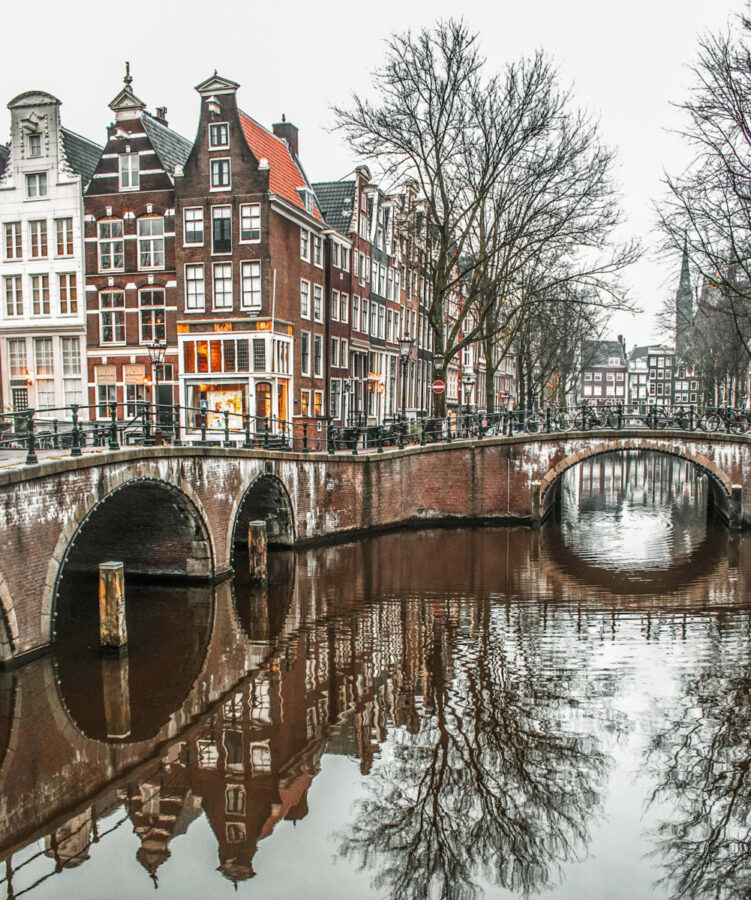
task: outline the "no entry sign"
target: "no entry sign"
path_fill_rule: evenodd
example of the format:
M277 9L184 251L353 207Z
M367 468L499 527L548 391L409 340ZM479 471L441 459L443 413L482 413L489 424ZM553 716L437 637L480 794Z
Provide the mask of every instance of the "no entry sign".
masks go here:
M435 379L432 384L432 391L437 394L440 394L444 392L446 386L444 381L440 379Z

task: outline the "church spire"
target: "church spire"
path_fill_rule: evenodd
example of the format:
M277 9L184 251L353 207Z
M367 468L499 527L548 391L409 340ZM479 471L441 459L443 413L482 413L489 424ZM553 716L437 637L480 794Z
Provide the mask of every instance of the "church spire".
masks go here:
M675 300L676 314L676 350L679 356L684 355L690 346L690 334L693 324L693 298L691 286L687 237L684 242L680 278Z

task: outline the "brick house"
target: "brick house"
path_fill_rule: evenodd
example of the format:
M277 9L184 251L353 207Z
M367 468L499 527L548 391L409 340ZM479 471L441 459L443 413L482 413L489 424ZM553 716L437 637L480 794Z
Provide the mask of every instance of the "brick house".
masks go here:
M207 407L209 427L222 427L225 410L231 414L231 427L239 427L245 414L253 416L253 430L259 432L268 420L273 431L288 429L292 422L316 422L320 428L326 413L326 354L324 240L325 225L314 194L298 160L298 129L284 119L269 131L237 107L237 83L215 74L197 86L201 101L197 138L183 169L176 179L177 264L179 289L178 330L181 402L195 411ZM189 413L186 424L189 437L197 433L202 414Z
M612 404L624 404L628 403L627 384L627 365L623 341L620 337L615 341L592 340L584 342L582 348L582 372L580 388L580 401L599 405L607 403Z
M110 403L124 404L126 417L137 415L144 400L159 404L159 422L168 428L172 421L172 405L177 402L177 376L178 366L176 333L177 289L175 266L175 172L186 160L192 144L167 127L166 110L160 107L154 117L146 111L144 103L132 92L130 75L126 75L125 86L109 105L116 119L108 128L106 146L85 194L87 343L89 396L99 418L108 418ZM153 372L148 347L155 344L167 345L159 372Z

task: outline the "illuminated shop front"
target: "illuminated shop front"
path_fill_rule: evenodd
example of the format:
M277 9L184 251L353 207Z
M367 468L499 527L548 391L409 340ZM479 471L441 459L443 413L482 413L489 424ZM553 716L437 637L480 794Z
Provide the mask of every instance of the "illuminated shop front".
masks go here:
M200 431L204 409L206 413L206 426L211 429L224 427L226 411L230 413L229 427L236 429L244 427L243 416L252 416L251 431L264 431L266 421L271 431L278 432L290 423L291 372L293 348L291 335L267 332L229 332L206 335L180 335L179 340L182 364L181 379L184 405L188 408L185 424L187 433Z

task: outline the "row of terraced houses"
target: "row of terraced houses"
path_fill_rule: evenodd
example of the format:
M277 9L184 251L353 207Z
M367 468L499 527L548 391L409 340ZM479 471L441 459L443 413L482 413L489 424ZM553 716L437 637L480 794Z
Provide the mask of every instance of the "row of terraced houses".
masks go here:
M201 112L195 141L186 140L169 127L164 107L150 113L134 92L129 72L110 107L114 115L103 147L62 127L58 99L37 90L11 100L11 141L0 149L0 226L2 230L2 301L0 311L0 392L3 410L48 409L80 404L91 418L107 418L112 402L136 416L144 401L159 403L162 423L169 426L174 403L200 411L186 416L187 433L199 427L204 409L210 424L218 424L223 411L291 422L380 423L404 411L412 416L431 409L432 341L427 319L430 285L424 269L423 208L415 190L386 196L363 165L346 180L311 184L300 161L298 129L284 118L269 131L237 106L238 83L215 74L197 86ZM480 348L469 347L453 363L447 383L449 406L474 405L486 395ZM499 407L514 393L514 364L510 359L494 376ZM156 373L148 349L155 344L167 345Z

